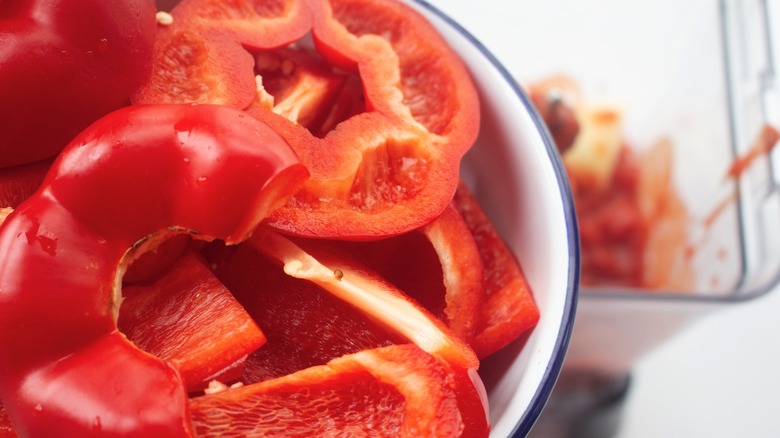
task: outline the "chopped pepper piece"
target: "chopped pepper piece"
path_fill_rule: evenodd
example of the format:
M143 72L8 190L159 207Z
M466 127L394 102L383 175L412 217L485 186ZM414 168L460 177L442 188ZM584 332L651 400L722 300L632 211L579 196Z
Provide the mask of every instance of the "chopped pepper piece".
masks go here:
M148 285L136 285L123 288L124 297L118 319L118 327L134 344L161 359L168 361L178 369L189 393L205 389L211 380L218 378L224 381L238 378L241 373L241 365L247 356L265 343L266 338L250 316L227 289L215 276L201 258L192 252L188 252L161 278ZM228 368L233 374L226 376L221 373Z

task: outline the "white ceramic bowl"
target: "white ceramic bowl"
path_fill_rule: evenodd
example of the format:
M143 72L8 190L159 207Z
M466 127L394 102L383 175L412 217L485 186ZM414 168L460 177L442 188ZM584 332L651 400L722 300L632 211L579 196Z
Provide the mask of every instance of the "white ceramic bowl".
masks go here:
M503 66L468 32L440 11L422 0L405 0L428 18L461 56L471 71L481 96L482 122L480 137L464 161L462 173L481 203L521 262L541 311L540 321L529 337L518 341L483 362L480 370L488 388L492 437L525 436L534 424L549 396L560 371L571 334L576 306L579 270L579 250L576 220L570 191L563 167L549 135L530 101ZM163 10L168 10L177 0L157 0Z
M479 139L463 163L463 175L507 242L520 260L541 311L541 319L529 338L520 340L482 363L481 372L488 389L493 437L525 436L534 424L549 396L560 371L571 334L576 306L579 270L579 252L577 226L571 195L563 167L548 133L528 98L496 58L467 31L428 3L420 0L411 0L411 4L425 15L439 30L468 66L480 92L482 109L482 124Z

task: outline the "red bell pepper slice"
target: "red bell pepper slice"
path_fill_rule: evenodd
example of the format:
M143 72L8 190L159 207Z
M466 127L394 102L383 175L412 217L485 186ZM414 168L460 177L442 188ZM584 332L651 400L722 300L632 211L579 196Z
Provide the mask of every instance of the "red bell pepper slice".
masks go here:
M259 325L268 340L264 346L250 355L245 363L242 382L248 384L288 375L312 366L322 365L335 358L362 350L404 342L401 337L390 332L362 314L349 304L337 299L314 283L292 277L284 273L277 263L251 245L241 244L230 257L218 264L216 274Z
M398 236L367 242L339 242L339 246L344 247L355 257L383 278L404 292L442 321L462 340L471 343L474 337L485 292L485 275L479 250L468 226L453 206L448 206L440 216L420 229Z
M479 322L472 346L479 357L484 358L494 353L533 328L539 320L539 310L534 299L532 291L516 258L466 185L461 182L453 200L453 204L471 230L479 249L486 276L485 300L480 309Z
M130 96L149 72L155 33L155 5L153 0L116 0L109 2L102 0L3 0L0 16L0 133L0 168L32 162L56 155L79 132L95 120L113 110L128 104Z
M216 7L213 0L191 0L174 9L174 23L162 31L157 48L159 68L135 101L139 103L178 102L214 102L252 110L252 114L267 122L284 136L310 171L313 178L286 206L278 210L268 222L280 231L303 236L334 237L359 240L403 233L420 227L437 217L446 207L456 189L461 158L475 140L479 125L479 100L467 70L429 22L411 8L393 0L375 0L356 3L320 1L284 2L284 11L310 11L298 20L279 20L291 27L281 33L287 38L307 24L330 69L307 70L308 80L290 81L281 90L265 84L263 60L271 45L252 42L251 30L233 31L231 25L254 17L250 2L230 2L230 14L218 14L206 24L202 18ZM297 121L300 106L312 111L305 119L318 121L304 128L267 110L272 109ZM350 71L340 89L332 77L345 74L338 67L347 67ZM339 102L339 109L331 112L323 102ZM283 61L298 63L297 55L288 55ZM253 31L262 35L265 31L257 26ZM312 87L312 83L331 84ZM356 84L363 84L358 94Z
M128 249L156 231L173 229L188 232L201 239L217 238L234 243L247 238L259 222L299 187L308 174L286 143L272 129L238 110L210 105L190 106L132 106L110 114L79 135L58 158L39 191L8 216L0 229L0 369L0 396L20 435L87 435L186 436L190 430L185 388L178 372L171 365L133 346L117 329L116 320L120 303L121 262Z
M466 426L462 436L485 436L488 430L486 401L480 378L475 373L477 363L470 348L432 315L361 262L363 253L358 256L341 242L304 239L289 240L272 232L263 230L258 232L248 244L244 244L218 268L218 275L250 312L268 336L268 343L247 359L243 382L251 385L326 364L328 360L376 347L413 342L437 358L450 377L447 384L455 393L462 420ZM251 419L257 414L246 412ZM278 265L284 263L284 273ZM271 260L266 259L261 253L265 253Z
M188 252L175 263L165 275L150 284L123 287L124 297L117 322L119 329L137 346L161 359L169 362L179 370L188 392L195 392L207 388L210 381L219 378L223 382L240 377L243 361L251 353L265 343L266 338L250 316L227 289L215 276L202 259L193 252ZM229 369L232 373L229 377L222 373Z
M252 237L249 243L283 265L284 272L293 277L313 282L336 297L350 304L367 316L407 341L417 344L421 349L454 366L466 369L479 368L477 357L468 345L456 336L440 321L428 311L369 270L363 269L362 264L324 240L293 241L262 226Z
M309 368L284 377L192 399L190 403L195 431L198 436L275 436L280 435L296 437L313 436L397 436L408 437L425 436L448 437L467 436L476 438L481 435L462 435L463 421L455 395L451 388L446 367L413 345L406 344L367 350L337 358L324 365Z
M321 142L300 140L305 135L295 134L288 139L312 173L312 180L288 205L276 211L268 223L285 232L307 236L367 239L406 232L430 222L444 210L456 189L461 158L474 142L479 128L479 106L478 97L466 68L429 22L414 10L400 2L383 0L338 1L310 0L314 18L313 38L319 52L336 67L355 72L362 81L368 113L345 120ZM256 114L267 122L272 116Z

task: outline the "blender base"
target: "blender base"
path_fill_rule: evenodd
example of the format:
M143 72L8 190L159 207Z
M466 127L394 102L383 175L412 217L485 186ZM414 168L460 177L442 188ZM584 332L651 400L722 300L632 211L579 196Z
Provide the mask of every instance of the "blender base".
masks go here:
M619 429L623 408L630 386L631 379L629 374L618 376L600 374L596 372L564 370L559 379L548 402L528 436L532 438L607 438L615 436Z

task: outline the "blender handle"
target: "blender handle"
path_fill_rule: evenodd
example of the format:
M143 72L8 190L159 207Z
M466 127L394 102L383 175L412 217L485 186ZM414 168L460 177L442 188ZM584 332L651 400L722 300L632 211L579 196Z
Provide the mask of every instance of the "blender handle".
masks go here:
M769 125L780 128L780 86L777 75L777 62L780 57L780 4L767 0L721 0L721 12L726 73L731 116L732 145L735 158L750 153L755 146L756 139L764 126ZM767 194L776 190L780 184L780 161L773 160L770 154L763 172L767 173L760 186L751 185L751 191L760 190ZM767 153L772 147L767 147Z
M724 58L730 113L730 128L734 165L726 176L733 185L742 244L742 258L745 274L739 288L741 298L755 296L767 291L773 285L780 283L780 202L780 151L775 151L780 133L780 81L778 77L780 57L780 3L773 0L720 0Z

